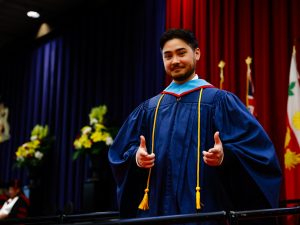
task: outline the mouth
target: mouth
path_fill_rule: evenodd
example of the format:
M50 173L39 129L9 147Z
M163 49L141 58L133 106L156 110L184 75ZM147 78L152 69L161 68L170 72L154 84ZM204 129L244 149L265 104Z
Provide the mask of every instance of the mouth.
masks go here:
M181 67L174 67L172 70L173 72L177 72L181 70L183 68Z

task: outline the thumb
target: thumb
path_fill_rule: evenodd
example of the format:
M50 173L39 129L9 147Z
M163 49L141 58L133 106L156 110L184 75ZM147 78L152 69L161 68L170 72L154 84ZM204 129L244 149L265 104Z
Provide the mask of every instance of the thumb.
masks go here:
M216 133L215 131L214 137L215 145L219 145L222 144L221 140L219 136L219 131L217 131Z
M146 141L144 136L142 134L140 137L140 148L146 148Z

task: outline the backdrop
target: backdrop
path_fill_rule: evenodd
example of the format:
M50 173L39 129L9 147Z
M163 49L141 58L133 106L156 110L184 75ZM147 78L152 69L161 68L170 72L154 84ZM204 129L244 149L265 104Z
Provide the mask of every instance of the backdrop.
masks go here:
M13 167L17 147L30 139L30 132L35 124L48 124L51 132L56 138L54 147L42 172L41 189L40 198L34 214L54 214L62 211L68 206L73 204L74 212L83 211L83 190L84 182L90 177L89 160L81 158L76 161L72 161L73 143L81 127L89 123L88 115L92 107L104 104L108 106L107 120L110 126L119 126L134 108L144 100L160 92L164 84L163 67L159 50L159 38L165 27L165 2L158 0L153 1L138 0L134 1L122 1L117 6L113 3L108 4L104 8L92 10L89 15L84 15L78 19L74 19L68 27L62 27L62 31L55 37L45 41L37 46L30 47L16 45L20 48L12 48L7 52L3 53L0 62L0 90L4 100L10 111L9 118L11 129L11 139L0 144L0 179L7 181L12 178L20 178L28 185L27 172ZM102 184L107 186L111 192L103 194L114 199L114 189L108 184ZM107 204L106 210L114 209L114 204Z

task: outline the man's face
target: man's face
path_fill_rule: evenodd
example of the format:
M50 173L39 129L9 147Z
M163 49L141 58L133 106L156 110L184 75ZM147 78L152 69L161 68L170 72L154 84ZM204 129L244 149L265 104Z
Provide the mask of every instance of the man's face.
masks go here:
M176 83L183 83L193 78L195 74L196 61L200 59L200 51L197 47L194 52L191 47L186 43L183 40L175 38L177 39L172 39L166 42L162 50L162 54L163 58L164 66L167 74L171 76Z
M17 196L20 191L20 188L10 187L9 188L8 193L9 191L9 197L11 198L15 198L13 197Z

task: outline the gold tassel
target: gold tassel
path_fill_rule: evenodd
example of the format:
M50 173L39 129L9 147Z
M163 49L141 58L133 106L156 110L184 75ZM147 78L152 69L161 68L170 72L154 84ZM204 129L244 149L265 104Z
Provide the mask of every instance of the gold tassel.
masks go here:
M197 210L201 209L200 196L200 187L196 187L196 208Z
M147 181L147 185L145 190L144 191L145 193L143 198L141 202L138 207L138 209L143 210L149 210L149 203L148 205L149 197L148 193L149 191L149 187L151 175L151 167L149 170ZM162 94L159 99L157 104L154 116L154 119L152 131L152 138L151 153L154 153L154 149L155 133L156 123L158 111L161 101L164 96L164 94Z
M142 199L141 203L140 203L138 208L142 210L148 210L149 208L148 199L148 195L149 189L147 188L144 190L145 192L143 199Z
M198 101L198 138L197 155L197 172L196 195L196 209L199 210L201 209L200 192L200 159L201 137L201 126L200 122L201 120L200 114L201 110L200 110L202 95L203 89L201 88Z

